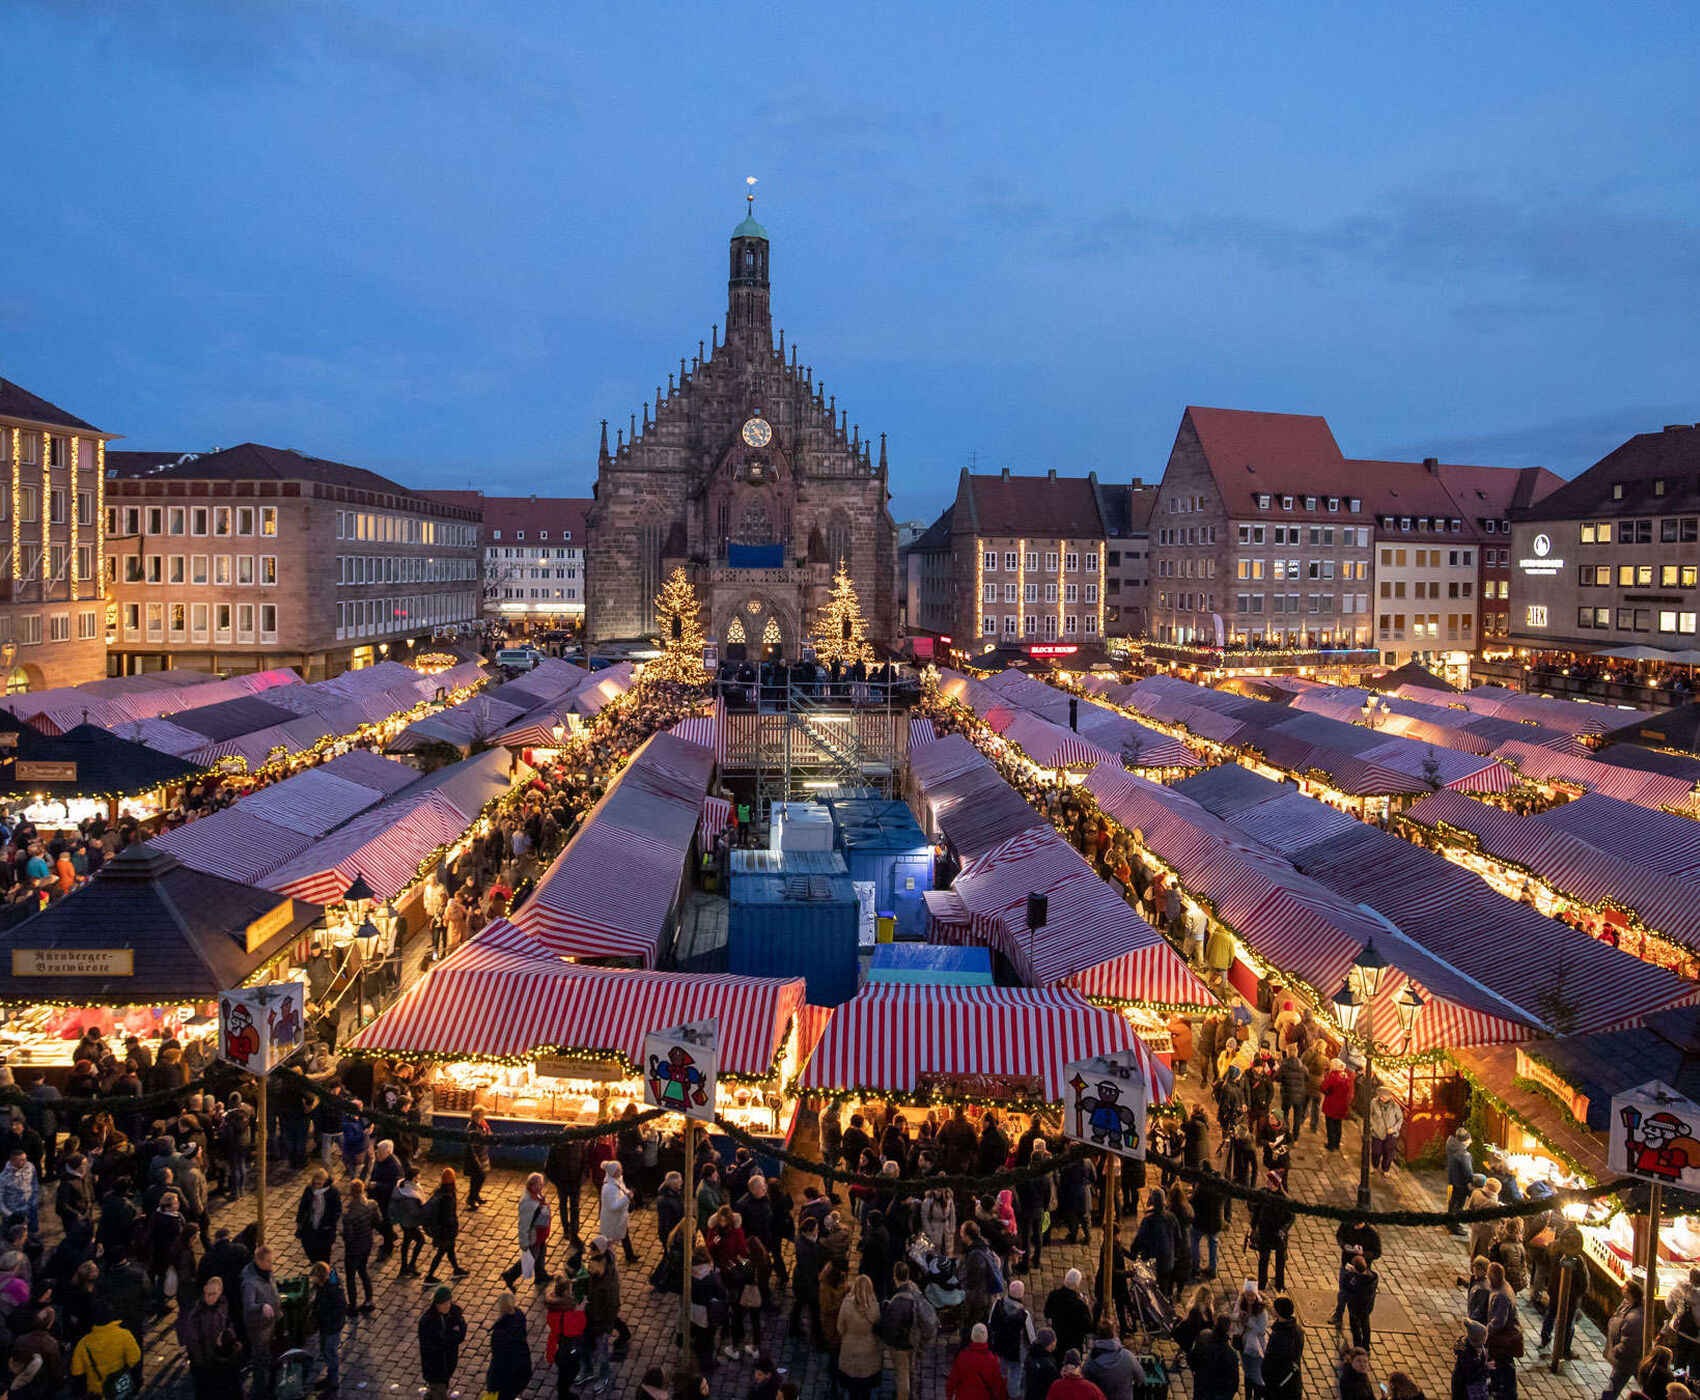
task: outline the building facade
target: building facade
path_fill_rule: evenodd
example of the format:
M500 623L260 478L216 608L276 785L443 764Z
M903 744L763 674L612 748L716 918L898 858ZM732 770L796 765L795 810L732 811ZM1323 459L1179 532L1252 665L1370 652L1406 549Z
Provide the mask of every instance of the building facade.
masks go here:
M6 551L0 569L0 669L8 693L73 685L105 677L106 588L101 560L105 446L112 436L9 381L0 378L0 539Z
M1463 518L1466 529L1474 528L1478 544L1478 652L1503 652L1509 647L1512 575L1511 513L1533 505L1565 482L1558 475L1542 467L1503 468L1438 463L1434 466Z
M723 656L801 654L840 560L850 569L871 638L894 645L900 634L896 530L888 506L886 446L882 435L877 452L791 347L788 361L782 330L776 347L771 324L768 233L751 214L731 236L726 335L717 327L654 397L609 446L605 422L587 536L592 568L585 611L590 643L654 635L654 599L673 567L685 567L705 607L705 626Z
M1586 653L1633 645L1680 653L1700 646L1700 426L1683 424L1635 436L1580 475L1511 514L1511 582L1509 642L1529 650Z
M1185 410L1150 519L1150 637L1159 642L1206 646L1334 648L1370 646L1373 629L1371 568L1374 519L1361 496L1362 482L1321 417L1190 407Z
M107 663L112 674L175 668L239 673L293 666L307 679L324 679L393 655L400 660L419 642L477 622L481 601L480 518L476 508L436 500L366 470L250 443L206 454L108 453L106 491L107 587L116 606Z
M904 624L908 634L941 640L955 636L954 578L951 525L954 507L947 507L937 519L903 551L905 590Z
M1104 485L1099 488L1100 509L1106 532L1106 555L1104 573L1106 604L1104 623L1106 636L1132 639L1143 638L1148 630L1150 549L1149 522L1157 501L1158 487L1135 477L1129 486Z
M588 498L518 497L490 496L478 491L431 491L430 497L479 510L482 517L482 598L484 615L520 632L568 628L579 625L584 617L586 592L585 519L592 502Z

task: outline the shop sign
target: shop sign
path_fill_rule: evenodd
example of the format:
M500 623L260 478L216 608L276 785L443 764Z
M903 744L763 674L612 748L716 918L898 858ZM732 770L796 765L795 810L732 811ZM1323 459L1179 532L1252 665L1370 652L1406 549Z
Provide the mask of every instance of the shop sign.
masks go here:
M1078 1061L1065 1066L1064 1077L1063 1130L1066 1137L1135 1160L1144 1160L1146 1119L1151 1096L1144 1066L1135 1051Z
M300 982L286 982L223 992L219 1000L218 1057L253 1074L266 1074L300 1049L304 1040L305 985Z
M1612 1097L1607 1167L1614 1173L1626 1174L1651 1182L1693 1188L1700 1187L1700 1107L1659 1081L1650 1082Z
M1532 544L1533 556L1518 559L1519 567L1527 575L1539 577L1555 576L1563 570L1565 561L1562 556L1552 557L1552 541L1546 533L1540 533L1535 536Z
M78 774L78 764L74 761L36 761L16 760L14 767L14 779L18 782L76 782Z
M933 1071L920 1073L917 1077L918 1092L945 1099L1026 1102L1044 1102L1047 1097L1042 1077L1035 1075L1000 1075L978 1072Z
M535 1074L540 1078L577 1079L604 1082L613 1082L626 1078L624 1074L616 1069L596 1062L554 1057L539 1057L535 1063Z
M12 952L12 976L128 977L134 974L134 953L132 949L14 948Z
M16 731L0 732L0 749L15 749L18 745L20 734Z
M1073 644L1041 644L1031 644L1028 649L1030 656L1039 657L1066 656L1076 654L1079 648Z
M1586 1124L1590 1101L1588 1097L1576 1091L1549 1065L1528 1055L1521 1047L1517 1049L1517 1074L1535 1083L1555 1096L1577 1122Z
M690 1119L712 1121L716 1110L716 1084L718 1068L717 1018L707 1019L645 1034L643 1054L644 1099L649 1106L679 1113Z
M285 899L283 903L249 924L245 931L245 947L248 954L255 954L268 942L289 925L293 917L293 899Z

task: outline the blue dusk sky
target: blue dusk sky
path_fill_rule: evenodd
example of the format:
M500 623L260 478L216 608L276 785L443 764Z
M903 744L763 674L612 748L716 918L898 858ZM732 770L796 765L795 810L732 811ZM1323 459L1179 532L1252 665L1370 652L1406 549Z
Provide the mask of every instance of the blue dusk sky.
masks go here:
M1348 456L1422 456L1578 471L1631 433L1700 418L1700 5L1681 3L1024 5L647 5L382 3L369 0L9 0L3 26L0 373L143 448L202 449L253 439L372 467L414 485L587 495L601 418L620 425L724 314L725 248L751 174L773 239L774 318L865 433L889 432L895 515L930 518L951 496L960 467L1159 477L1185 403L1326 414Z

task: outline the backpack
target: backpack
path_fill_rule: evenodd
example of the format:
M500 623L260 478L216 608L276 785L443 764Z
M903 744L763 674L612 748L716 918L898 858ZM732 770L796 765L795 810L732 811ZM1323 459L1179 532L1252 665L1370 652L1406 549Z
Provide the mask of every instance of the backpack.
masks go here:
M1006 1283L998 1257L995 1252L988 1248L985 1250L987 1274L987 1294L995 1298L1005 1293Z
M389 1212L392 1223L404 1229L419 1228L423 1223L423 1203L413 1196L402 1194L398 1192L391 1197Z
M346 1155L355 1156L362 1154L366 1147L367 1135L364 1127L356 1118L346 1118L341 1129L341 1148Z

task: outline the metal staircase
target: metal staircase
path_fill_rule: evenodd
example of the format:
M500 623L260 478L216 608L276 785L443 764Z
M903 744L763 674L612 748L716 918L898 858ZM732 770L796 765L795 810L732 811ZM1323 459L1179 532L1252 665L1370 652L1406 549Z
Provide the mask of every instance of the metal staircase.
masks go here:
M830 788L872 790L890 796L902 756L905 725L894 723L907 707L893 703L890 687L864 688L859 705L846 693L818 695L812 686L767 684L761 688L754 762L759 819L765 820L775 802L813 800ZM897 736L896 742L870 744L866 740L863 717L880 716L877 732Z

